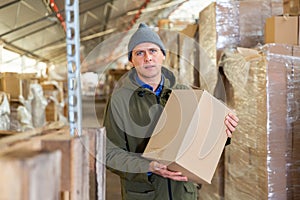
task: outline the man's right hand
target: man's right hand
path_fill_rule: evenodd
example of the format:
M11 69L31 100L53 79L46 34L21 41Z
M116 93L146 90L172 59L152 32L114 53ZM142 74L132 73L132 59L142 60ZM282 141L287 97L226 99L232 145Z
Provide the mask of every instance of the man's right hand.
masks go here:
M151 171L151 172L161 176L165 178L168 178L177 181L188 181L188 179L185 175L184 177L181 172L177 172L168 170L167 166L160 163L156 161L151 161L149 165L149 171Z

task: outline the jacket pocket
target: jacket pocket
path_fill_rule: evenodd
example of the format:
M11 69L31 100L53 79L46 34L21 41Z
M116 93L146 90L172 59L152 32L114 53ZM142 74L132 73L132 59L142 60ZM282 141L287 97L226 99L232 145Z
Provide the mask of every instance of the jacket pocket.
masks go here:
M193 183L189 182L185 182L184 185L185 191L189 193L196 193L197 192L196 187Z
M160 189L163 182L162 178L159 176L155 174L152 174L152 175L148 177L148 180L150 184L154 187L154 190Z
M126 191L126 198L124 199L133 200L153 200L155 196L155 191L149 191L141 193L142 192Z
M198 199L198 191L195 185L193 184L195 183L189 182L184 182L184 186L185 192L184 199L188 199L186 200L190 199L191 200Z

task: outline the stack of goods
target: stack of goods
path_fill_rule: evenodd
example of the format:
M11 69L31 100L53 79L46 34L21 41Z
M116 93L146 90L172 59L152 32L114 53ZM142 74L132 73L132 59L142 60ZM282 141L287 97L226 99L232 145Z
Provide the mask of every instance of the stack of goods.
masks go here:
M231 102L240 119L240 124L231 145L226 148L225 157L225 197L231 199L256 199L261 198L266 199L270 198L283 199L295 199L300 196L299 189L299 158L300 148L299 150L300 114L297 106L300 100L299 86L300 78L300 61L299 57L293 56L297 47L277 44L264 45L259 51L242 49L238 52L225 52L222 61L225 74L232 86L234 93ZM236 64L245 62L243 73L238 69L242 66Z

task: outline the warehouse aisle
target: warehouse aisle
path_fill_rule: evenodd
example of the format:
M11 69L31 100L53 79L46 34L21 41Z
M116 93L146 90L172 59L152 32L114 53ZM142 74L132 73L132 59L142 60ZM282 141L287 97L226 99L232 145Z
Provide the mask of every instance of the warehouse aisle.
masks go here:
M93 102L92 98L84 97L82 100L82 112L83 110L82 117L83 118L82 125L84 127L99 127L99 124L102 124L103 110L104 112L105 102L103 101L99 101ZM120 184L119 177L116 175L107 170L106 173L106 200L121 200L120 189ZM93 113L95 113L94 109L96 109L99 115L96 119Z

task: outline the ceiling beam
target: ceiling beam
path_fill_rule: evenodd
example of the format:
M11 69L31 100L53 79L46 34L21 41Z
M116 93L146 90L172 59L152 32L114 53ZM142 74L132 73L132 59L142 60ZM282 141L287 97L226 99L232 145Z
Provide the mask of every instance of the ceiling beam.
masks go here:
M103 31L105 31L107 29L107 25L110 18L111 12L114 2L114 0L112 0L112 1L106 4L106 11L105 15L106 13L105 20L104 24L105 24L102 30Z
M47 48L53 46L57 44L61 45L63 42L65 45L65 37L64 39L60 39L55 41L39 47L40 48L37 48L30 51L33 52L39 51L45 48Z
M32 21L28 23L23 25L11 30L4 33L0 35L0 38L2 38L2 37L12 33L19 30L23 29L36 23L46 20L51 16L55 16L55 14L51 14L51 15L46 16L38 19L34 21Z
M11 2L10 2L6 4L0 6L0 9L2 9L6 7L10 6L16 3L18 3L22 0L16 0Z
M21 39L23 39L23 38L39 32L51 27L57 25L57 23L55 22L53 23L48 25L40 28L36 30L29 32L23 35L13 39L14 40L7 41L7 43L12 43Z
M12 44L9 44L2 40L4 44L4 48L8 50L12 51L21 55L22 56L26 56L37 59L38 60L45 62L49 62L49 60L45 58L35 54L29 51L16 46Z

